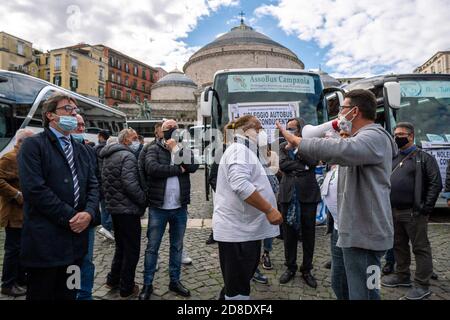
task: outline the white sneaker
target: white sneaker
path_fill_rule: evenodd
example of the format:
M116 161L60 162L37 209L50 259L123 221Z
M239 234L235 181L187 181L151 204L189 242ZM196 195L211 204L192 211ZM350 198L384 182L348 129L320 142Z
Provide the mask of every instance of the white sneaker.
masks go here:
M109 239L113 241L115 241L115 239L112 233L103 227L102 227L98 230L98 234L99 233L108 239Z
M182 264L188 265L192 264L192 259L186 254L184 250L182 252Z

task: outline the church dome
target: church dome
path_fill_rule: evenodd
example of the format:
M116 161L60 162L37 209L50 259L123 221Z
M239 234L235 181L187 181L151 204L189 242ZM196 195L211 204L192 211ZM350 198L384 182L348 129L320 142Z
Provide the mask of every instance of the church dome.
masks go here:
M195 88L197 87L195 83L187 76L182 72L176 69L175 69L163 77L159 80L152 86L152 90L158 88L158 87L177 86L190 86Z

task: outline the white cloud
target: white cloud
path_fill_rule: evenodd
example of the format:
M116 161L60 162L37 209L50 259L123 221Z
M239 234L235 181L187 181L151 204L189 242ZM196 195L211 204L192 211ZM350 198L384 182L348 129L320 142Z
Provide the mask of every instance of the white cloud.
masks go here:
M336 76L343 76L360 75L364 76L382 73L406 73L413 72L414 68L422 64L436 52L450 47L450 25L448 15L450 11L450 0L394 0L381 2L373 0L280 0L276 3L261 6L255 10L255 14L260 17L267 15L272 16L278 20L278 26L288 34L292 34L305 41L314 41L322 48L328 49L328 60L326 64Z
M7 32L32 42L35 47L46 50L73 45L82 42L93 44L104 44L153 66L161 66L169 70L173 69L176 65L180 68L199 47L189 47L183 39L187 38L189 32L196 28L198 21L225 6L237 6L239 0L137 0L133 1L123 0L92 1L86 0L64 0L60 1L38 0L3 0L0 4L0 31Z

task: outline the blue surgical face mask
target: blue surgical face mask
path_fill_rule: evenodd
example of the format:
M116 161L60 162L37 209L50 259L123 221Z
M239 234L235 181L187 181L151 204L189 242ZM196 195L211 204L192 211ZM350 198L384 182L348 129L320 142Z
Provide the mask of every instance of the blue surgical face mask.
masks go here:
M129 147L132 152L137 152L140 146L140 142L138 141L133 141Z
M71 135L74 139L76 141L80 143L83 143L85 139L85 134L83 133L79 134L71 134Z
M77 121L76 117L70 116L59 116L59 120L57 124L60 129L67 132L72 131L76 129L78 125L78 121Z

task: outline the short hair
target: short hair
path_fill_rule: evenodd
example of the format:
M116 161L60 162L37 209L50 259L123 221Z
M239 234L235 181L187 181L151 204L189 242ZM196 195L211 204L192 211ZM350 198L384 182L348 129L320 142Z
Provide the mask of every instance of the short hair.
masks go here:
M118 143L118 139L119 138L113 136L109 137L106 143L107 145L116 144Z
M69 101L70 102L71 100L74 104L78 104L77 103L76 99L69 95L64 93L56 92L47 99L43 104L42 114L44 127L48 127L50 122L46 115L47 112L55 112L58 104L60 101L65 99Z
M123 129L123 130L119 132L118 138L118 142L121 144L123 144L124 140L130 135L137 132L135 130L131 128L126 128L128 129Z
M19 129L16 133L15 137L16 143L20 143L25 139L35 134L34 133L32 130L28 129Z
M227 124L225 128L226 130L233 129L233 130L240 129L244 131L255 127L255 124L259 121L255 116L251 115L244 115L244 116L236 118L235 120Z
M370 91L362 89L357 89L348 92L345 94L345 98L349 98L351 101L351 105L357 106L362 114L363 118L370 120L376 120L377 102L375 95Z
M302 134L302 130L303 128L306 124L305 120L302 118L290 118L292 119L287 119L289 120L285 123L288 124L290 122L295 121L296 123L297 129L300 133L300 135Z
M414 125L412 123L408 122L399 122L394 129L394 130L398 128L403 128L408 130L409 134L414 134Z
M98 135L102 137L105 141L109 139L111 135L111 132L108 130L102 130L100 131L99 131Z

